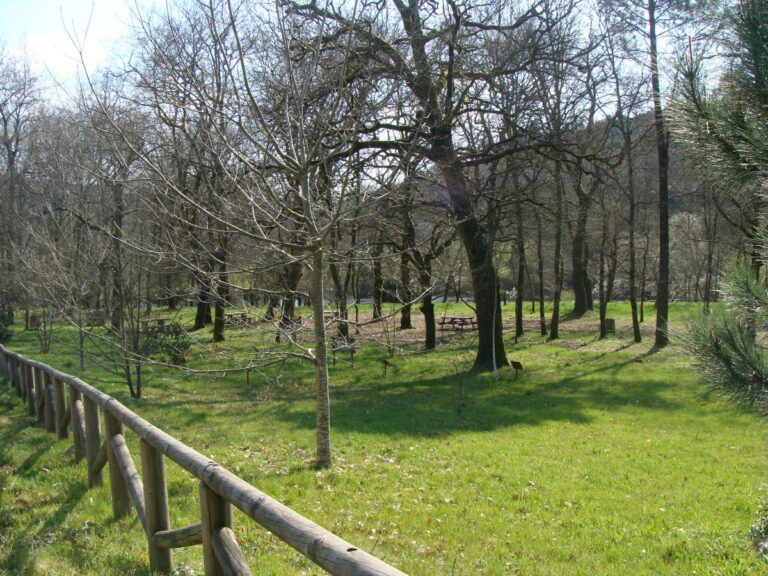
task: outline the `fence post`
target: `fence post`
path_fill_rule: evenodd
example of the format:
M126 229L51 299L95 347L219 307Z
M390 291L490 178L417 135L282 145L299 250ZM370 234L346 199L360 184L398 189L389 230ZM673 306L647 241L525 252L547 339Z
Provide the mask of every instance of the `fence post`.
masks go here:
M55 406L55 427L58 438L64 439L68 437L68 429L64 422L66 409L66 404L64 392L64 385L62 381L58 379L53 379L54 400Z
M23 400L27 400L28 396L28 389L30 385L30 376L32 368L26 364L22 364L22 374L21 397Z
M35 416L36 412L36 398L34 382L33 378L34 374L34 369L28 366L27 376L25 385L27 402L28 414L33 417Z
M204 558L204 570L205 576L225 576L222 566L217 559L213 545L213 532L220 528L232 526L231 509L228 501L209 488L205 483L200 482L200 498L203 554Z
M99 408L97 403L87 396L84 396L84 407L86 438L86 455L88 467L88 473L89 487L102 485L102 471L94 472L94 467L101 445L99 415Z
M19 389L21 393L19 395L22 399L26 400L29 395L28 391L32 381L31 375L31 371L35 370L27 364L19 364L19 374L20 378L19 383L20 384Z
M45 422L45 391L43 378L44 378L42 370L35 367L34 372L35 406L36 410L37 421L41 423Z
M147 442L141 438L140 445L146 517L146 526L151 570L160 573L169 574L173 570L172 555L171 550L158 548L154 543L154 534L159 531L170 529L170 523L164 455Z
M130 497L127 486L124 479L112 446L112 438L118 435L124 435L123 424L116 418L105 408L104 412L106 441L109 469L110 485L112 500L113 514L116 519L120 518L128 514L130 510Z
M14 361L14 380L17 394L18 398L22 396L22 383L23 385L22 376L22 364L20 360L16 359Z
M74 453L76 460L82 460L85 454L85 422L84 411L81 392L72 386L69 386L69 391L71 418L72 426Z
M54 404L52 378L47 372L42 371L42 375L43 391L45 399L44 410L44 418L46 426L46 430L49 432L56 432L56 420L57 416Z

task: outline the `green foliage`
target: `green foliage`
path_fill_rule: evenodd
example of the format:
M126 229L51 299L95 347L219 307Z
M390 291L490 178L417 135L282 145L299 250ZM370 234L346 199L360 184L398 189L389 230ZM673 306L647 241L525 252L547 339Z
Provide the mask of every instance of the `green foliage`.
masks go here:
M721 16L723 43L728 50L729 69L715 91L708 94L705 86L702 59L691 54L682 67L683 77L683 96L674 107L676 136L694 152L691 156L699 169L716 185L741 198L740 202L764 220L764 194L768 169L768 32L768 2L764 0L745 0L734 5ZM715 390L768 417L768 364L758 340L758 332L768 328L768 294L754 262L752 267L742 262L725 272L721 285L725 309L690 323L687 344L701 371Z
M743 406L754 409L764 416L768 416L768 362L756 336L757 331L768 327L768 294L746 264L739 263L728 270L723 283L723 292L727 306L690 322L684 339L687 347L712 389L721 394L731 398Z
M690 156L700 170L717 184L733 194L747 194L755 197L765 184L765 175L768 168L768 45L768 3L764 0L744 0L720 16L723 29L716 34L727 51L729 67L715 91L708 91L705 83L704 56L692 54L681 64L682 82L682 97L673 104L673 122L676 138L694 151Z
M174 322L160 330L155 331L144 335L144 339L142 344L143 352L152 359L176 365L181 365L187 361L193 342L190 336L180 323Z

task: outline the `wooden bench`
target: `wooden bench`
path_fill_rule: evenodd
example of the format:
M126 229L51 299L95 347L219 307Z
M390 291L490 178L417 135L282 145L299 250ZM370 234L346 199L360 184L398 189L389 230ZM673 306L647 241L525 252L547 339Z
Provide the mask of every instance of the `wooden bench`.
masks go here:
M354 355L357 348L357 344L355 340L351 338L346 339L344 338L332 338L331 342L332 356L332 360L334 367L336 364L336 357L337 353L346 353L350 354L350 361L352 366L354 367Z
M450 331L456 331L460 332L477 330L477 322L476 317L441 317L438 321L441 331L449 330Z

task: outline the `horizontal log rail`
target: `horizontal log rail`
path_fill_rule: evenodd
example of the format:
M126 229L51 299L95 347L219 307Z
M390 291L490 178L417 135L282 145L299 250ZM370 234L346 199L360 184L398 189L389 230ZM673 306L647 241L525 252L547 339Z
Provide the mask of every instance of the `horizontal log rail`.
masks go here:
M251 574L232 527L232 505L331 574L341 576L404 576L402 572L360 549L304 517L145 420L112 397L77 378L11 351L0 345L0 372L16 390L18 396L26 401L31 416L35 417L60 438L69 438L68 429L71 425L75 459L86 458L90 486L101 484L101 470L108 463L113 512L118 519L132 508L136 511L147 536L151 569L159 573L169 573L173 570L171 549L202 544L206 575ZM170 528L164 456L200 480L200 523L177 529ZM140 438L142 471L139 475L126 443L124 428L128 428ZM105 437L103 441L98 409L103 412Z

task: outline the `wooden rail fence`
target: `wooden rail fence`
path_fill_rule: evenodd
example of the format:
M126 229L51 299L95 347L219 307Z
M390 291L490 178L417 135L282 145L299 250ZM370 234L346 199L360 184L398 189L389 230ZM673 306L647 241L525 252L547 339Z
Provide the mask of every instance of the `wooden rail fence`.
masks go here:
M71 429L75 459L86 461L90 486L101 485L103 468L107 465L114 517L119 518L135 510L147 536L150 568L159 573L172 572L172 548L202 545L205 575L252 575L237 541L232 522L231 505L235 507L331 574L342 576L405 576L402 572L354 546L265 494L216 463L146 421L113 398L75 377L63 373L45 364L28 359L0 345L0 372L26 403L28 413L60 438L68 438ZM165 457L199 479L200 522L190 526L171 528L165 466ZM141 476L137 470L125 440L125 427L140 437ZM100 414L104 421L104 440L101 431Z

